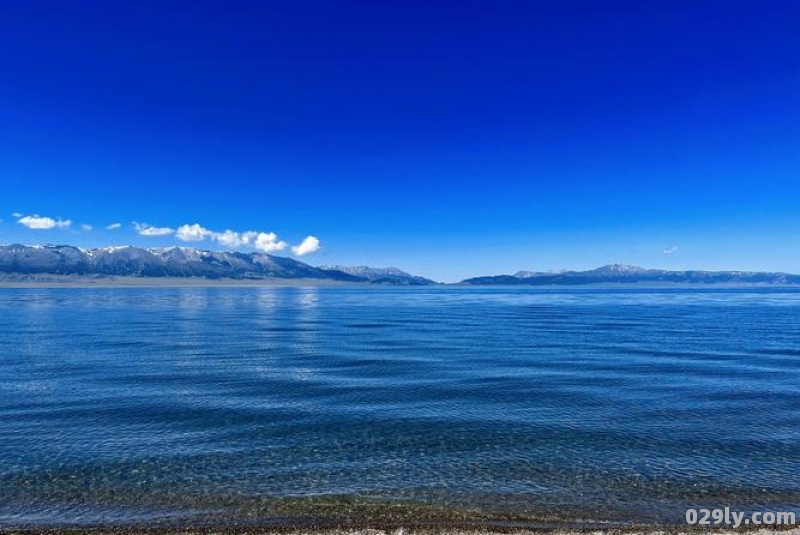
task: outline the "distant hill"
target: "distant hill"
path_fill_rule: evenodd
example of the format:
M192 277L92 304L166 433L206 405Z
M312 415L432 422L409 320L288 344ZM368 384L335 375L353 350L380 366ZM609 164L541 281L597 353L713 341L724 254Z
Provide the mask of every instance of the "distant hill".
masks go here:
M696 270L674 271L655 269L646 269L642 267L618 264L613 264L586 271L533 272L529 271L521 271L513 275L486 276L466 279L461 284L480 285L579 285L613 283L643 283L660 284L664 283L687 284L800 284L800 275L774 272L720 271L700 271Z
M318 269L337 271L343 272L351 275L367 279L372 282L381 283L387 283L409 285L423 285L436 284L435 281L422 277L412 275L395 267L381 268L376 268L364 266L320 265Z
M317 268L293 259L262 253L251 253L207 251L189 247L141 248L129 246L86 249L65 245L29 246L15 244L0 247L0 278L7 280L21 280L32 275L48 274L53 275L137 277L201 277L211 279L307 278L351 282L399 284L401 277L371 278L335 269Z

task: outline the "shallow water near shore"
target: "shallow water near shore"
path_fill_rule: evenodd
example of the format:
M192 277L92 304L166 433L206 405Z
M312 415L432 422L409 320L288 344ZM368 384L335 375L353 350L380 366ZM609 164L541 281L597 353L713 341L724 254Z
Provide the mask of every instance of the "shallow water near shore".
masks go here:
M230 288L0 289L0 526L37 526L184 523L354 523L366 519L406 522L469 522L681 524L687 507L729 507L736 510L800 511L800 291L787 289L700 290L465 288Z

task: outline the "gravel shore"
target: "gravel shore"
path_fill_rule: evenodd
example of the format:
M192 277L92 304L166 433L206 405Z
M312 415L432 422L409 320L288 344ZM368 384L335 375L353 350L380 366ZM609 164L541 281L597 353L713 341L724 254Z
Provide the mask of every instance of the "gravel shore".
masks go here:
M767 529L738 529L710 527L706 528L674 527L639 527L599 529L595 528L579 529L548 528L486 527L474 527L429 526L410 528L337 528L255 527L160 528L124 527L107 527L40 529L0 529L0 533L11 535L529 535L543 534L554 535L694 535L702 533L712 533L718 535L733 535L739 533L747 533L751 535L800 535L800 527L771 528Z

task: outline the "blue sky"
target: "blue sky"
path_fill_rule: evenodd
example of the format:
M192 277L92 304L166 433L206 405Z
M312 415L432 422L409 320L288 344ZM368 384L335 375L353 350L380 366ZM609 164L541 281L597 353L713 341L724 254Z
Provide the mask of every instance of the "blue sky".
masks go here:
M443 281L529 269L588 268L615 262L670 268L800 270L800 3L739 1L401 2L304 1L280 2L76 2L4 1L0 34L0 242L162 246L175 244L296 254L309 263L393 265ZM148 227L173 229L168 235L146 236Z

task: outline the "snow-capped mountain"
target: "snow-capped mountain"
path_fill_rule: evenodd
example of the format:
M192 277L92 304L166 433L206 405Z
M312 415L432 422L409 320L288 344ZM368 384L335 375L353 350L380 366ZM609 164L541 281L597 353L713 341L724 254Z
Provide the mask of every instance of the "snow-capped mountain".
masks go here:
M534 277L544 275L551 275L560 274L565 272L568 270L554 270L550 271L539 272L535 271L519 271L513 276L523 278Z
M610 264L588 271L591 273L602 276L622 276L634 274L639 274L648 271L644 268L637 266L621 264Z
M344 272L317 268L293 259L261 253L222 252L208 251L187 247L177 247L145 249L129 246L86 249L66 245L30 246L15 244L0 247L0 273L7 275L55 274L59 275L161 277L192 277L246 279L270 278L310 278L357 282L368 282L368 278L355 276Z
M372 282L388 282L398 284L420 285L431 284L436 284L432 280L417 276L412 275L404 271L394 267L380 268L376 268L365 266L320 265L318 269L338 271L366 279Z
M701 271L697 270L675 271L652 269L620 264L611 264L594 269L585 271L537 272L521 271L513 275L486 276L467 279L461 283L476 285L568 285L618 283L634 283L651 284L672 283L683 284L687 283L710 284L800 284L800 275L774 272L718 271Z

